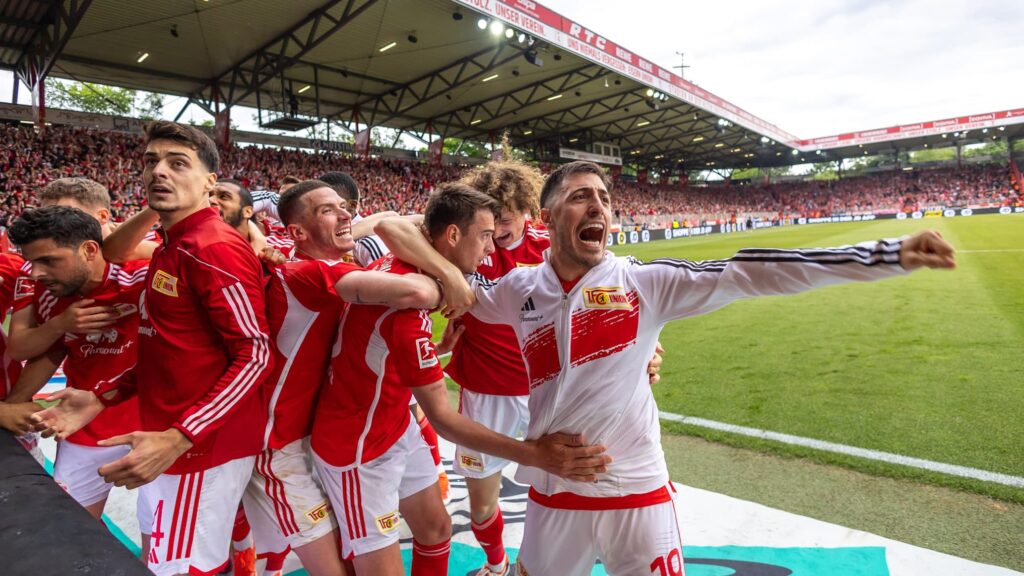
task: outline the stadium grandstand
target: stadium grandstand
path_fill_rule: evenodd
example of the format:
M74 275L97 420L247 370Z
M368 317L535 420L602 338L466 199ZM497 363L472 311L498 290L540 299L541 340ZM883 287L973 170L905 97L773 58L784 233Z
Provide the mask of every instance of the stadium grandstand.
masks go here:
M60 177L86 177L102 184L110 194L112 219L122 223L145 209L148 194L143 184L144 119L49 107L46 79L114 86L184 98L168 119L177 122L196 109L213 121L202 129L215 141L219 155L218 179L237 181L254 193L283 191L285 185L339 171L351 175L360 188L359 216L383 212L423 214L432 193L490 160L504 160L510 153L548 175L570 161L583 160L602 165L615 184L612 229L606 229L608 246L790 225L785 231L814 229L803 224L892 220L879 238L899 237L898 221L1000 212L1011 223L1024 216L1024 107L811 138L796 136L633 52L577 21L530 0L166 0L154 3L123 0L7 0L0 3L0 69L12 70L15 80L9 102L0 102L0 238L7 247L6 229L20 216L32 217L38 191ZM769 556L760 557L765 530L738 545L721 509L738 510L723 494L693 490L685 498L713 503L698 513L726 527L707 549L721 557L687 559L687 574L695 564L754 574L890 574L940 573L935 567L955 566L955 573L1002 576L998 558L928 548L925 536L909 544L844 526L757 510L756 529L784 524L814 542L803 548L773 539ZM1020 495L1001 496L1024 485L1024 478L975 468L968 462L947 467L972 491L1020 504ZM896 466L918 466L925 483L948 471L941 462L892 454L840 443L841 438L821 444L852 451L836 460L865 457ZM453 532L473 544L452 549L452 570L478 569L482 561L475 531L481 529L464 501ZM112 496L106 519L112 533L137 555L140 531L134 508L123 494ZM522 505L507 517L506 540L522 539L528 489L501 483L501 507ZM697 369L679 359L702 339L697 332L682 337L665 330L677 370L711 378L727 378L721 366ZM752 359L738 380L751 380L777 369L757 363L783 357L752 347L745 351L722 344L724 363L748 353ZM103 546L70 535L67 550L54 561L85 566ZM779 174L778 169L826 162L836 166L836 177L824 179ZM105 573L141 573L133 559L115 558L113 564L89 564L85 569ZM766 443L774 433L748 423L719 429L724 434L737 430ZM909 154L925 150L950 150L948 161L914 164ZM716 332L744 335L759 319L751 313ZM819 341L846 338L855 343L842 361L856 361L860 334L813 334ZM4 553L18 546L39 547L43 540L19 528ZM1011 258L1020 246L994 243L975 252ZM141 289L178 297L177 276L169 285L141 282ZM3 497L6 477L0 473L0 509L23 508L33 503ZM452 138L486 152L472 158L445 147ZM882 239L879 255L895 268L903 254ZM455 460L455 446L443 441L444 462L437 456L440 478ZM967 148L999 143L999 156L970 157ZM682 427L720 423L667 413ZM285 575L305 574L287 546ZM661 574L682 574L682 558L676 554L676 572L668 555L663 560ZM259 129L236 129L231 121L252 113ZM861 310L896 316L905 312L888 310L865 298ZM781 566L795 566L823 550L821 562L802 572ZM370 134L379 127L393 131L393 143L374 142ZM67 525L80 519L51 521L54 535L74 532ZM401 541L407 562L418 545L403 531ZM888 353L905 345L874 345L864 356ZM423 343L431 350L428 313L422 312ZM304 513L314 524L323 519L326 504ZM975 488L994 477L1004 493ZM382 535L396 526L396 511L379 526ZM48 383L47 393L65 386L62 374ZM532 294L521 305L523 314L536 312ZM875 160L869 169L847 169L863 158ZM603 253L600 235L581 239ZM354 233L347 222L333 233L335 238ZM278 196L258 195L259 201L278 207ZM695 256L722 263L718 253L700 252ZM747 544L753 556L727 556ZM465 482L454 486L463 501L469 497ZM656 383L661 357L656 353L651 383ZM942 218L977 226L979 218ZM705 272L686 260L674 268ZM914 361L922 364L940 353L930 351ZM532 234L548 243L548 233L538 227ZM146 227L147 239L169 240ZM806 238L795 238L779 251L799 245ZM963 488L952 481L936 480L933 484ZM901 472L882 471L878 474L903 479ZM778 314L792 322L803 313ZM340 289L340 279L319 294ZM768 343L778 332L766 331L762 341ZM914 399L925 406L931 393ZM27 90L33 104L20 104ZM417 151L398 143L416 142ZM59 502L64 494L45 494ZM252 260L249 246L240 251Z

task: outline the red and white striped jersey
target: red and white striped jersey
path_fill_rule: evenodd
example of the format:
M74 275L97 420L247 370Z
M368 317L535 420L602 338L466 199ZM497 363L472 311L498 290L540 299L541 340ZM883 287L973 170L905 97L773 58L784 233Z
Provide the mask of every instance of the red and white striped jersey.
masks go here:
M472 313L485 321L510 324L516 332L528 370L530 385L528 439L555 432L582 433L590 443L604 444L613 460L595 482L579 482L558 477L536 468L520 466L516 478L545 496L568 493L584 497L607 498L651 493L669 482L661 443L658 413L646 371L662 327L671 320L707 313L744 298L795 293L840 282L877 280L905 273L899 262L900 241L881 241L833 249L799 250L743 250L730 259L697 263L664 258L647 263L607 253L601 262L569 286L561 281L547 259L539 267L515 269L494 284L478 277L477 302Z
M292 259L296 257L296 249L294 241L291 237L286 234L282 235L274 233L266 235L267 246L274 248L280 252L288 259Z
M474 392L496 395L527 395L529 391L526 369L515 333L508 325L484 323L472 314L467 314L460 320L466 327L465 332L453 349L452 358L445 371L461 386ZM527 221L523 235L517 243L506 248L496 248L495 252L486 258L476 272L488 280L496 280L517 267L535 266L543 262L543 253L551 245L547 230L537 229Z
M25 284L24 280L19 283L20 271L25 262L20 256L14 253L4 251L0 253L0 322L6 319L7 313L13 307L18 284ZM0 381L0 400L3 400L13 387L17 380L21 370L21 363L13 360L7 354L7 338L5 333L0 329Z
M272 363L267 325L261 266L249 244L219 217L217 209L201 209L163 232L164 242L153 255L140 308L138 362L131 375L118 383L104 382L96 390L106 405L122 399L105 397L105 391L138 392L142 430L160 432L174 426L195 444L166 471L171 475L205 470L237 458L254 455L261 451L267 414L260 389Z
M412 388L443 380L443 374L431 337L431 320L428 311L413 309L399 310L382 306L350 305L343 314L331 366L330 382L321 392L313 427L312 447L318 456L331 465L341 467L370 461L384 453L402 436L410 420L409 403ZM371 269L400 274L415 273L417 269L389 255L374 264Z
M276 449L310 435L317 396L327 380L331 355L341 314L346 304L335 292L335 284L348 272L362 269L358 266L343 261L297 260L273 268L267 292L267 317L274 349L274 368L266 382L270 417L264 434L265 448Z
M67 354L63 364L68 387L91 391L99 382L117 379L136 364L139 319L138 308L150 260L135 260L121 264L108 263L102 283L86 295L77 295L59 298L42 285L36 283L33 303L36 320L40 325L59 315L73 303L86 298L95 300L94 306L112 306L119 316L115 323L99 332L85 334L67 333L53 347L65 349ZM133 398L104 410L83 429L70 436L68 440L79 445L94 446L100 440L135 431L140 428L138 399Z

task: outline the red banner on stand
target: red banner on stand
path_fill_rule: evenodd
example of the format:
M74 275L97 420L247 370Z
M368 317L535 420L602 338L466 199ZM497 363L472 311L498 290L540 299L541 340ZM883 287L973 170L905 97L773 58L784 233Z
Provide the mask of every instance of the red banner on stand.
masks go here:
M443 161L443 153L444 139L440 138L429 144L428 151L431 165L441 165Z
M354 135L354 140L356 153L362 155L364 159L369 156L370 151L371 137L370 139L371 128L367 127L365 130L358 132Z

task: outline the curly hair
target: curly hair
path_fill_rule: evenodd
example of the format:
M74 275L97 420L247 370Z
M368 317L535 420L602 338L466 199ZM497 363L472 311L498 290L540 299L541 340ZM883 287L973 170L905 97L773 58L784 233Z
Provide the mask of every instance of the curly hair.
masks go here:
M540 208L539 197L544 181L543 174L536 168L515 160L503 160L490 162L466 173L459 182L469 186L492 197L504 208L514 212L526 212L535 217L539 215Z

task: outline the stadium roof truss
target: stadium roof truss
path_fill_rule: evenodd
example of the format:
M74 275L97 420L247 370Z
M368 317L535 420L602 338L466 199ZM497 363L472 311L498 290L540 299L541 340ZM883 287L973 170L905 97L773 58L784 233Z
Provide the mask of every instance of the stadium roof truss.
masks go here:
M0 66L15 69L27 85L45 74L183 96L211 114L237 105L257 107L270 116L304 117L310 123L331 118L354 130L357 125L390 126L427 142L442 136L494 142L507 130L513 145L534 149L546 157L557 157L559 146L586 151L593 142L619 145L624 161L655 169L694 169L781 165L843 158L970 139L962 129L954 139L944 138L932 123L916 132L859 133L804 141L655 65L538 4L521 0L166 0L145 3L128 0L8 0L0 5ZM972 138L982 139L981 126L999 127L1010 138L1024 137L1024 109L962 124L978 128Z

